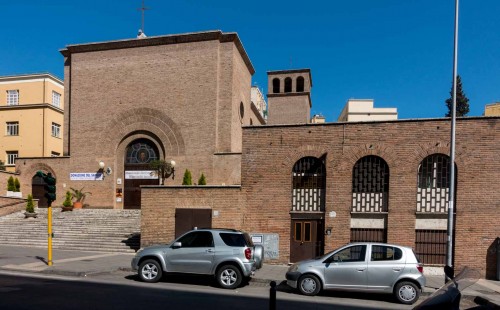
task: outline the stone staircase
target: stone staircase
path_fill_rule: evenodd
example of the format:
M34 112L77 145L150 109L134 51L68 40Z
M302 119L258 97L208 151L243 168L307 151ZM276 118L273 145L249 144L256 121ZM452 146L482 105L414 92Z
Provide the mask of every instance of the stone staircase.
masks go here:
M83 209L78 209L68 212L61 212L61 208L53 208L52 213L53 240L53 249L108 252L136 252L140 247L140 210ZM20 246L47 248L47 209L36 209L38 214L37 218L25 218L24 212L16 212L0 218L0 244Z

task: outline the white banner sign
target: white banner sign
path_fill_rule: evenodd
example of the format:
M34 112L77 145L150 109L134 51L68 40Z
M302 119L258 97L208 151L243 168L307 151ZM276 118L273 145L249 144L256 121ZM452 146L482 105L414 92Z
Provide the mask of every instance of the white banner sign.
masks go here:
M97 173L93 172L95 173L70 173L70 180L81 181L90 180L88 181L103 180L103 174L101 173Z
M137 171L125 171L125 179L158 179L158 177L155 170L147 170L139 171L141 170Z

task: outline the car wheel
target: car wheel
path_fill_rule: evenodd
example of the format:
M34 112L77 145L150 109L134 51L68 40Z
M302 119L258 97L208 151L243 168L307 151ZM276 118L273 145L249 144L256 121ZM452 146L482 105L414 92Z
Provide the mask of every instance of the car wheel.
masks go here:
M409 305L414 303L418 300L420 293L420 289L414 283L410 282L407 282L403 281L405 282L400 282L396 285L394 293L396 298L400 303L407 304Z
M143 261L140 265L138 272L139 277L142 281L152 283L157 282L161 279L162 275L162 270L161 266L158 261L152 259L148 259L148 260Z
M240 270L236 267L232 265L226 265L219 268L219 269L216 276L217 276L217 280L219 284L222 288L229 289L234 289L238 287L241 283L242 281L242 276Z
M321 288L321 283L319 279L315 275L311 275L307 274L309 275L304 275L299 279L298 286L299 290L303 295L312 296L316 295L320 292Z

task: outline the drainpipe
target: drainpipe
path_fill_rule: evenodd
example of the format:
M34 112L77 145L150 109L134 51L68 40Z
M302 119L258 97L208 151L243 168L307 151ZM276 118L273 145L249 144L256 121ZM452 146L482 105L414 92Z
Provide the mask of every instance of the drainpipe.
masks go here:
M45 157L45 106L42 105L42 114L43 112L42 121L42 157ZM45 102L46 85L45 87L45 85L46 81L44 77L43 82L43 93L42 104L46 103Z

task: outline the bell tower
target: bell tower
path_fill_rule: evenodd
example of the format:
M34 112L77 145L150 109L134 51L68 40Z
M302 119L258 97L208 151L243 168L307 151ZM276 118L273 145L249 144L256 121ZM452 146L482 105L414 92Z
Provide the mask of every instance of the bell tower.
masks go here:
M312 105L310 96L312 84L312 81L310 69L297 69L293 70L268 71L268 109L269 111L267 125L286 124L305 124L310 122L310 110Z

